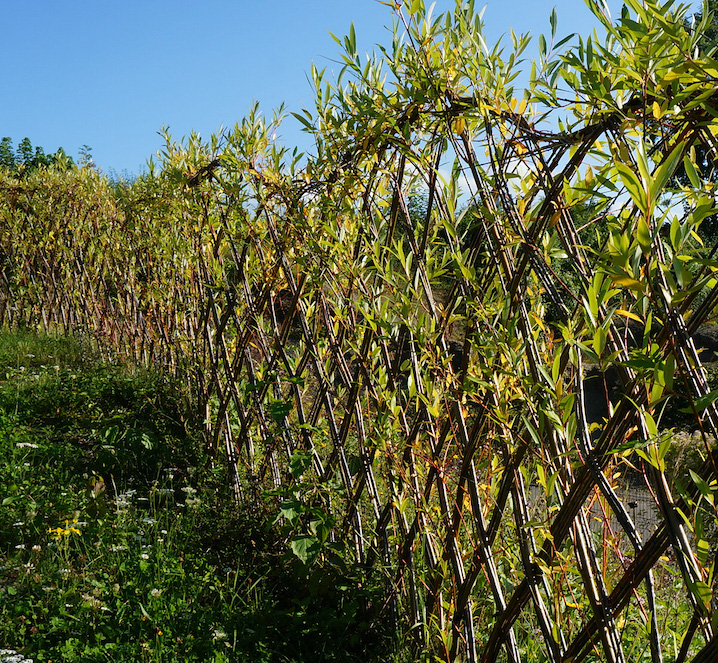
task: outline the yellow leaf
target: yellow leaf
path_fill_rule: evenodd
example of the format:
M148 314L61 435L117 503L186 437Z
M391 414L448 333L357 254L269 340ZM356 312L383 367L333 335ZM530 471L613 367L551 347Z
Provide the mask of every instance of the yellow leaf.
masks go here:
M611 280L618 285L626 287L632 290L643 292L644 288L644 284L637 280L627 275L611 275Z
M590 165L589 164L586 168L585 179L586 184L590 187L594 180L594 176L593 171Z
M643 322L641 318L637 315L629 311L622 309L616 309L615 313L634 320L641 323Z
M464 132L466 124L464 117L457 117L454 122L454 129L455 133L460 134Z

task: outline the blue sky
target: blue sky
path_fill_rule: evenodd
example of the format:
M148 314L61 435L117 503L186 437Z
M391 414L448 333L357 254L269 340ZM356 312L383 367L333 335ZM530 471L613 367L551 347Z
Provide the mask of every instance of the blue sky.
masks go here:
M214 0L210 2L179 0L66 0L0 0L0 91L0 136L11 136L15 145L25 136L50 152L61 146L74 157L82 144L90 145L96 163L107 172L137 174L162 143L157 133L166 124L176 139L194 130L206 136L241 119L255 99L267 115L283 101L290 111L312 106L312 91L306 76L313 61L319 68L340 69L334 62L340 50L329 33L342 37L354 21L359 51L368 51L377 43L389 44L392 9L373 0ZM548 33L551 9L557 7L559 36L572 32L588 34L595 24L584 2L577 0L476 0L476 9L485 5L486 40L492 43L512 27L517 32ZM285 144L309 147L294 118L287 118L281 134ZM437 0L435 13L454 8L454 0ZM621 3L609 0L609 6L616 16Z

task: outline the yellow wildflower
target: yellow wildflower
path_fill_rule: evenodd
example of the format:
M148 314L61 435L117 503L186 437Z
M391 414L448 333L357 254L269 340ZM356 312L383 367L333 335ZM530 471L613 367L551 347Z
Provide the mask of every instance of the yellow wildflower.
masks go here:
M64 527L50 528L48 529L48 533L52 535L56 540L73 535L80 535L81 531L76 527L74 525L78 522L77 519L72 520L66 519L64 521Z

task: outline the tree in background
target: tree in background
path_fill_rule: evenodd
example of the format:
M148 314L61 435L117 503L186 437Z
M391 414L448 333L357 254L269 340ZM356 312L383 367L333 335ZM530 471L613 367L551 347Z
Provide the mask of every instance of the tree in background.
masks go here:
M12 147L12 141L10 137L5 137L0 140L0 167L11 169L15 167L16 162Z
M24 164L29 164L34 161L33 147L31 142L29 138L25 136L21 141L18 146L17 151L17 156L19 161Z
M707 55L712 55L711 51L713 51L718 45L718 0L706 0L704 6L712 16L709 19L709 23L699 39L699 46L702 52ZM694 23L699 23L703 17L703 12L700 12L695 15Z
M18 145L17 150L13 150L12 138L4 136L0 141L0 168L5 168L19 175L26 174L39 168L51 166L58 166L69 169L75 166L74 160L60 147L54 154L46 154L43 148L39 146L34 147L28 137L23 138ZM89 154L88 146L83 146L85 152Z

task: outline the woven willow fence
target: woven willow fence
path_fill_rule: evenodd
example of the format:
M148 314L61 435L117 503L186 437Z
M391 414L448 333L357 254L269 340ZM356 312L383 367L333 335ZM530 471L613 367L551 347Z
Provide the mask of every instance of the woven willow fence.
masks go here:
M443 659L530 661L716 660L714 581L716 466L710 438L718 432L718 409L693 335L713 316L718 297L716 250L696 232L713 211L713 182L702 177L716 153L717 63L697 50L703 24L688 31L683 15L648 1L630 4L615 26L592 4L606 34L566 45L542 38L526 95L512 89L525 37L500 48L487 48L471 4L433 20L419 3L396 11L393 46L367 59L357 54L353 32L342 41L344 68L338 81L313 68L318 106L297 116L316 140L316 156L306 161L275 143L279 119L267 123L255 109L242 123L204 143L196 135L179 144L169 136L159 164L131 185L116 186L91 169L2 179L2 323L86 333L110 353L166 367L188 382L196 407L206 414L208 447L226 465L239 502L272 492L292 533L287 545L309 566L352 564L386 589L380 613L424 651ZM660 423L665 406L686 403L703 459L682 484L668 464L674 433ZM645 485L658 514L647 536L640 537L624 488Z

